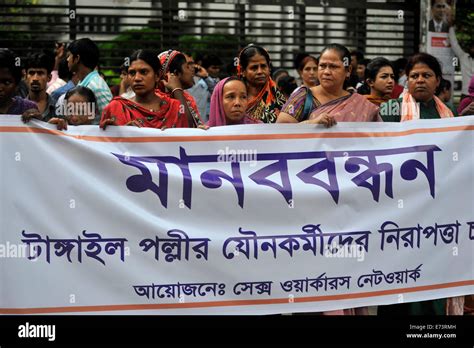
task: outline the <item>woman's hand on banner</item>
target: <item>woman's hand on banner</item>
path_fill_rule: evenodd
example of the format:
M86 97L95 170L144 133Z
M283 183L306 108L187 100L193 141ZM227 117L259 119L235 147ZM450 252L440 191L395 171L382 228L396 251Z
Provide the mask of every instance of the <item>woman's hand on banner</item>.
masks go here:
M112 125L114 126L116 125L115 120L116 122L116 118L114 117L110 117L112 118L108 118L101 121L99 126L104 130L105 130L108 125Z

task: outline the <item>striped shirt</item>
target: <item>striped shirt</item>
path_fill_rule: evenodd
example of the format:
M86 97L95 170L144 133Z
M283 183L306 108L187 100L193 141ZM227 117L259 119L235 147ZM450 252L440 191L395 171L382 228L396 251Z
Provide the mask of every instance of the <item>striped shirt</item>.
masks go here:
M109 87L96 70L94 70L87 75L81 82L77 85L86 87L92 90L95 95L97 102L98 110L97 117L98 119L93 123L97 125L103 110L109 103L113 97Z

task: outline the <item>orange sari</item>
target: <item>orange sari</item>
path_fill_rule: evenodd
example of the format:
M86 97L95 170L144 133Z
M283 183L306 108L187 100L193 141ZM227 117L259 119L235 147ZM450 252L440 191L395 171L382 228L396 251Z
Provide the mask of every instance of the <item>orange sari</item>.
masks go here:
M255 121L259 120L265 123L275 123L278 115L283 106L286 102L286 98L278 89L274 81L270 77L267 82L257 95L249 100L247 108L247 114Z

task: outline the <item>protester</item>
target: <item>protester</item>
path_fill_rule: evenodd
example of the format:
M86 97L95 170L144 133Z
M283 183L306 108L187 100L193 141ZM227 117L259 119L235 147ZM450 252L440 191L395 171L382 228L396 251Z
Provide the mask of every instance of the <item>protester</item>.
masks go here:
M390 61L382 57L379 57L372 60L367 66L365 72L365 80L370 89L370 94L366 95L366 99L377 106L389 100L395 84L395 75Z
M83 38L72 42L67 49L67 59L70 72L74 74L79 82L77 85L87 87L92 90L95 95L97 102L99 114L100 114L112 99L112 94L106 82L95 69L99 63L99 50L96 44L91 40L87 38ZM94 120L94 124L98 124L99 118Z
M95 118L98 109L96 99L94 93L89 88L81 86L77 86L68 91L65 96L64 110L62 110L61 117L56 117L49 120L48 123L57 125L57 130L67 130L67 125L73 125L75 126L92 124Z
M448 107L434 94L440 83L442 76L441 66L437 59L433 56L426 53L419 53L410 58L406 67L406 73L408 77L408 90L402 98L389 100L386 104L381 105L380 114L383 120L387 122L402 122L417 119L432 119L448 117L452 117L457 114L455 110Z
M132 89L135 94L134 98L128 99L119 96L114 98L104 110L101 118L100 127L104 129L109 125L159 128L188 127L188 120L179 100L172 98L165 93L157 95L155 91L158 85L162 71L162 67L157 52L150 50L139 50L134 52L130 58L130 65L128 69L128 73Z
M435 57L426 53L419 53L410 58L406 67L406 74L408 77L408 92L404 94L403 98L397 100L393 99L382 105L380 109L380 114L384 121L389 122L401 122L422 119L428 119L447 118L456 116L456 111L445 105L434 93L439 85L442 78L442 74L441 65ZM381 315L431 315L462 314L463 308L464 297L455 297L457 298L442 299L409 303L398 304L378 307L378 313Z
M277 117L286 100L284 96L278 89L275 83L270 76L270 57L267 51L262 47L251 44L240 51L239 58L239 66L238 64L239 77L242 77L246 85L249 98L247 109L247 114L255 120L260 120L265 123L272 123L276 122Z
M378 107L366 100L364 96L344 90L344 83L350 76L352 69L350 54L346 47L338 44L330 44L321 52L318 69L318 77L320 85L310 88L303 86L295 91L283 108L278 118L278 123L293 123L298 122L313 123L312 120L318 120L322 117L323 123L334 124L334 121L356 122L379 121L378 112Z
M474 74L471 78L468 90L468 95L460 101L460 103L457 110L459 114L464 116L469 115L474 115Z
M211 127L241 124L254 124L259 122L251 118L246 114L246 110L248 102L247 92L245 83L236 77L234 76L222 80L215 86L214 91L211 97L210 118L208 125Z
M186 90L192 87L194 83L194 62L190 56L187 57L182 53L178 51L170 49L159 54L159 58L161 65L161 74L163 78L156 91L159 97L164 98L172 98L178 100L184 107L188 122L189 127L196 127L203 124L198 108L194 99Z
M39 113L36 103L18 96L15 96L16 90L21 79L22 75L21 67L17 66L15 53L7 49L0 49L0 114L6 114L19 115L25 113Z
M54 64L54 60L52 56L44 53L34 53L28 57L26 67L26 81L29 89L29 93L27 99L36 103L38 107L39 115L34 117L42 120L47 121L53 117L55 117L55 104L52 98L46 91L48 82L51 78L51 74Z
M307 57L302 58L298 65L296 69L304 86L310 88L316 86L319 82L317 76L317 72L318 62L317 58L310 55L305 56Z

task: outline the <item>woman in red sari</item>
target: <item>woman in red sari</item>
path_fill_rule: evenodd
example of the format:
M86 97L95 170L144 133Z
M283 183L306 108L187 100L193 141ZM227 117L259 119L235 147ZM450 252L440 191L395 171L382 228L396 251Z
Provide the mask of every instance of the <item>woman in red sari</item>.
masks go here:
M191 127L198 127L204 124L200 116L198 108L193 96L186 91L194 85L194 72L195 64L192 58L178 51L170 49L159 54L158 58L159 58L161 65L161 72L162 80L155 92L158 96L163 97L169 96L170 97L179 100L183 106L189 123Z
M188 120L179 100L170 98L166 93L158 96L155 91L161 76L161 66L157 52L150 50L138 50L132 54L128 71L128 75L135 95L132 99L127 99L120 97L115 97L104 110L101 118L100 127L104 129L109 125L125 125L141 127L161 128L188 127Z

